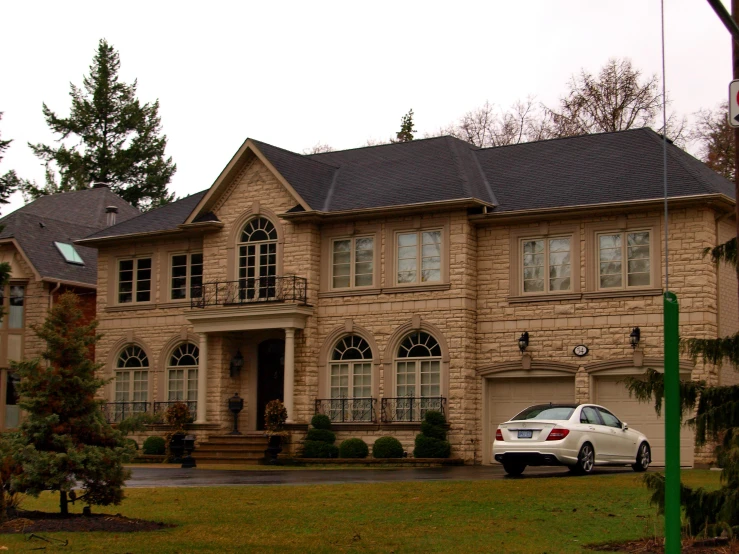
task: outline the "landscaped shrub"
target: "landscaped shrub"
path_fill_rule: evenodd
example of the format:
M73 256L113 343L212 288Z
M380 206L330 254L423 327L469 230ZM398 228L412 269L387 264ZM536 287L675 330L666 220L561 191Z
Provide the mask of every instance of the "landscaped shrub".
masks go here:
M415 439L415 446L413 454L415 458L449 458L451 450L450 444L446 439L446 420L443 414L434 410L426 412L421 427L421 434L417 435Z
M157 436L151 436L146 439L143 444L143 453L146 455L164 455L166 450L166 443L164 438Z
M320 441L325 442L329 444L334 444L336 439L335 433L327 429L316 428L312 429L309 429L305 440L314 441Z
M130 438L126 438L125 441L126 444L132 446L135 450L139 451L137 450L139 449L138 444L135 440Z
M366 443L361 438L352 438L343 441L339 448L339 454L341 458L366 458L369 453L369 449Z
M377 439L374 443L372 449L372 454L374 458L402 458L404 453L402 445L395 437L389 436L385 436Z
M327 415L323 414L316 414L312 417L311 424L315 429L325 429L327 430L331 428L331 420Z
M302 458L339 458L339 448L332 444L326 442L320 441L305 440L303 443L303 447Z

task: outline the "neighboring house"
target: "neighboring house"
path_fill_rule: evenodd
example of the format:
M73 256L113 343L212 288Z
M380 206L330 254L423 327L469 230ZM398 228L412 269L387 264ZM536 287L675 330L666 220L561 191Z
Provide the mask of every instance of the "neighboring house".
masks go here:
M42 324L49 309L58 295L66 291L72 291L80 295L83 309L90 319L94 318L97 274L97 254L94 248L73 245L74 241L102 228L138 215L139 211L104 186L87 190L44 196L0 219L0 262L8 262L11 267L10 281L0 292L0 300L5 314L0 325L0 430L17 426L19 414L15 389L16 377L9 369L9 363L39 356L44 347L29 326Z
M600 402L652 438L655 464L664 461L661 423L651 406L632 400L619 380L662 365L662 312L664 232L662 141L652 130L642 129L479 150L457 139L445 137L305 156L248 139L209 189L94 234L76 244L98 248L98 316L104 336L95 352L113 381L106 392L115 419L136 411L162 411L170 402L188 401L196 421L191 427L200 439L229 431L233 421L226 402L236 391L246 402L238 421L242 431L261 431L266 402L278 397L285 401L295 450L314 412L329 414L340 439L357 436L369 441L388 434L398 437L410 452L424 412L439 408L447 415L452 452L469 463L489 462L495 426L532 402ZM718 269L701 252L733 234L733 185L678 148L668 144L670 288L679 295L682 336L713 337L737 331L736 277L730 270ZM736 384L738 372L681 361L684 378ZM693 464L692 436L683 432L683 463ZM629 338L638 326L640 340L634 349ZM528 344L522 354L518 339L527 331Z

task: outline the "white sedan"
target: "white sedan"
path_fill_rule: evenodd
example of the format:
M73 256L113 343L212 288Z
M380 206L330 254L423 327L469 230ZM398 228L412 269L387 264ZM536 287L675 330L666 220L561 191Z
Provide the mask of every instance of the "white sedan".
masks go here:
M498 427L493 447L493 458L502 464L509 475L520 475L528 465L537 466L566 465L572 472L586 474L592 472L594 466L631 465L634 470L639 472L647 470L651 460L651 450L647 437L621 421L604 407L591 404L549 404L530 406Z

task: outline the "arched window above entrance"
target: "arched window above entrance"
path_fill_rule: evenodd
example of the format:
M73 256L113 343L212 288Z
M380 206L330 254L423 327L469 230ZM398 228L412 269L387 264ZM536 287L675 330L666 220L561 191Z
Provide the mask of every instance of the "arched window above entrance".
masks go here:
M270 220L261 216L248 220L243 228L238 246L238 265L239 297L240 301L274 297L276 290L277 260L277 231Z

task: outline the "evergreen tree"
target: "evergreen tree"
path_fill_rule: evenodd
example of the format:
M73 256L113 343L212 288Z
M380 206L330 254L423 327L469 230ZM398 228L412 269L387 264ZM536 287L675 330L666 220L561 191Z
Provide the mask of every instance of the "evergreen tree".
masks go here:
M400 130L396 133L396 139L390 141L396 143L409 142L413 140L416 129L414 129L413 114L412 108L409 112L402 117Z
M0 204L8 204L10 195L17 189L21 182L13 169L0 176ZM5 152L9 147L12 140L0 140L0 161L2 161ZM2 120L3 113L0 111L0 120Z
M148 209L168 203L173 197L166 188L177 168L170 157L165 159L166 136L161 134L158 100L153 103L141 104L136 97L137 81L129 85L119 81L118 74L120 66L119 53L103 38L99 43L89 74L84 79L82 88L71 85L72 106L69 118L59 117L44 103L43 112L46 122L62 143L58 146L29 144L34 153L46 163L46 183L43 187L27 184L25 191L32 198L51 193L86 189L94 182L104 183L130 203L142 209Z
M72 293L64 293L41 326L32 326L35 333L47 343L41 358L12 364L12 368L20 377L20 405L26 416L13 437L13 459L21 469L19 474L12 477L11 488L37 497L43 491L60 491L60 513L68 514L69 491L80 486L83 494L76 496L88 505L119 504L123 498L122 486L130 474L122 465L132 454L121 433L108 424L101 409L101 401L94 397L106 381L95 376L95 372L102 364L93 363L90 354L100 336L96 332L97 322L84 323L78 297Z

